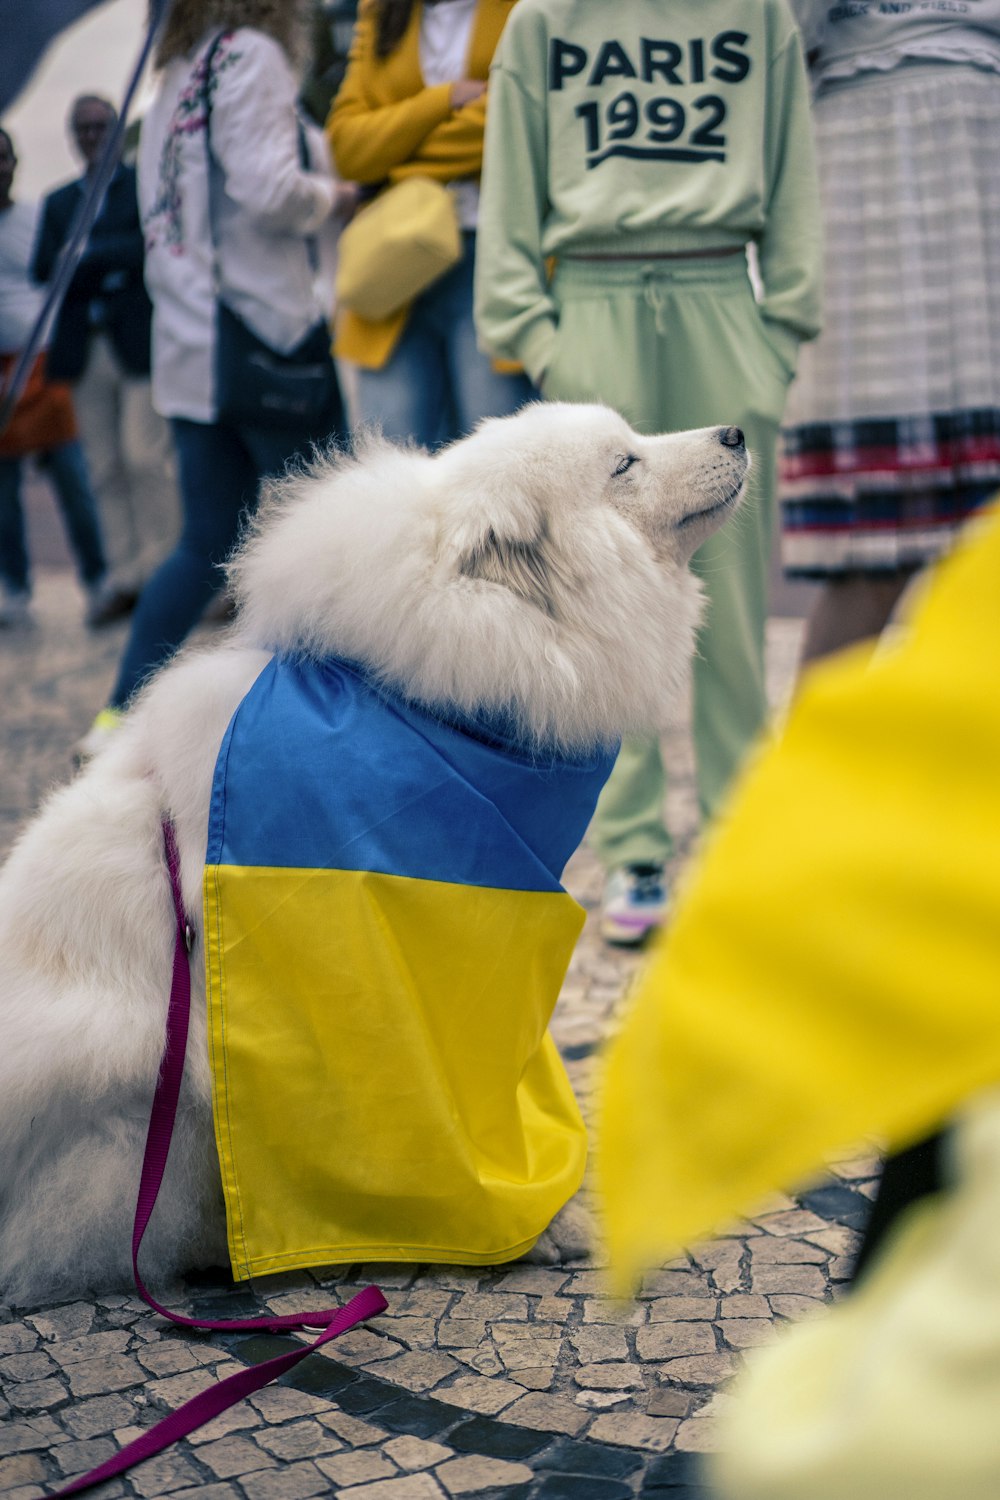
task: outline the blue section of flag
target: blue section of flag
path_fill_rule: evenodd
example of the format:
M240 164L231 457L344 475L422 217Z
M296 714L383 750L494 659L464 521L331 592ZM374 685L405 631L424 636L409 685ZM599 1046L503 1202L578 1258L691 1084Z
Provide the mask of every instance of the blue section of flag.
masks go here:
M599 793L613 766L616 751L600 751L584 762L548 756L533 757L443 723L402 700L385 695L355 670L337 661L294 661L276 657L267 665L236 712L222 744L215 773L207 857L207 864L364 871L511 890L558 890L564 864L583 838Z

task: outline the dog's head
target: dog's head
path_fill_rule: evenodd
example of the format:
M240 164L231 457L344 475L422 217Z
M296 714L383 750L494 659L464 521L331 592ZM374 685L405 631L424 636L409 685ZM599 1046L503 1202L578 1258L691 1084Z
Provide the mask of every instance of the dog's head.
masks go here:
M552 745L570 753L663 725L680 689L694 646L701 594L686 565L694 551L737 504L750 461L737 428L712 428L662 437L640 437L611 409L595 405L533 404L510 418L484 421L471 436L435 455L371 443L355 459L335 459L273 487L251 536L230 567L241 606L241 631L256 644L278 649L337 655L362 663L394 689L438 712L471 714L500 709L513 717L527 743Z

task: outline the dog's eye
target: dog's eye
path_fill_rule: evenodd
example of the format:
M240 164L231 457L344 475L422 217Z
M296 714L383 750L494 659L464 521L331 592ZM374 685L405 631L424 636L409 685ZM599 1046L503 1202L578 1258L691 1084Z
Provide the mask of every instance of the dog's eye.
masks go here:
M613 475L616 477L624 475L635 463L639 462L638 456L632 454L626 455L619 455L617 465L613 471Z

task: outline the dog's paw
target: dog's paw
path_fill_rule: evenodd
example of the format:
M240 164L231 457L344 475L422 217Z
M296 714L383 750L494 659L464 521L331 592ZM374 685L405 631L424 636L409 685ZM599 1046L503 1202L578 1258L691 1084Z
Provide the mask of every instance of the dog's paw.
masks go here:
M594 1223L590 1213L578 1202L572 1201L563 1207L532 1248L521 1259L527 1263L545 1265L558 1265L590 1258L596 1239Z

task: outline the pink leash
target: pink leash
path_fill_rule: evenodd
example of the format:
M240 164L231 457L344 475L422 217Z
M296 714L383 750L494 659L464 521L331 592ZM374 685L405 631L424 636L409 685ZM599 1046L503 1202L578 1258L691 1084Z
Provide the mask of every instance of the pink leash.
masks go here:
M173 823L164 818L162 829L176 922L172 980L167 1019L165 1047L151 1110L132 1237L132 1263L137 1290L150 1307L175 1324L205 1330L270 1331L315 1328L323 1330L312 1343L242 1370L203 1391L121 1449L112 1458L53 1493L53 1497L76 1494L125 1471L166 1448L297 1365L304 1358L355 1325L386 1310L387 1302L376 1286L365 1287L342 1308L298 1314L294 1313L225 1321L191 1318L171 1312L154 1299L144 1285L138 1269L138 1252L160 1189L169 1151L182 1079L189 1023L191 990L189 960L194 933L185 913L180 884L180 863Z

